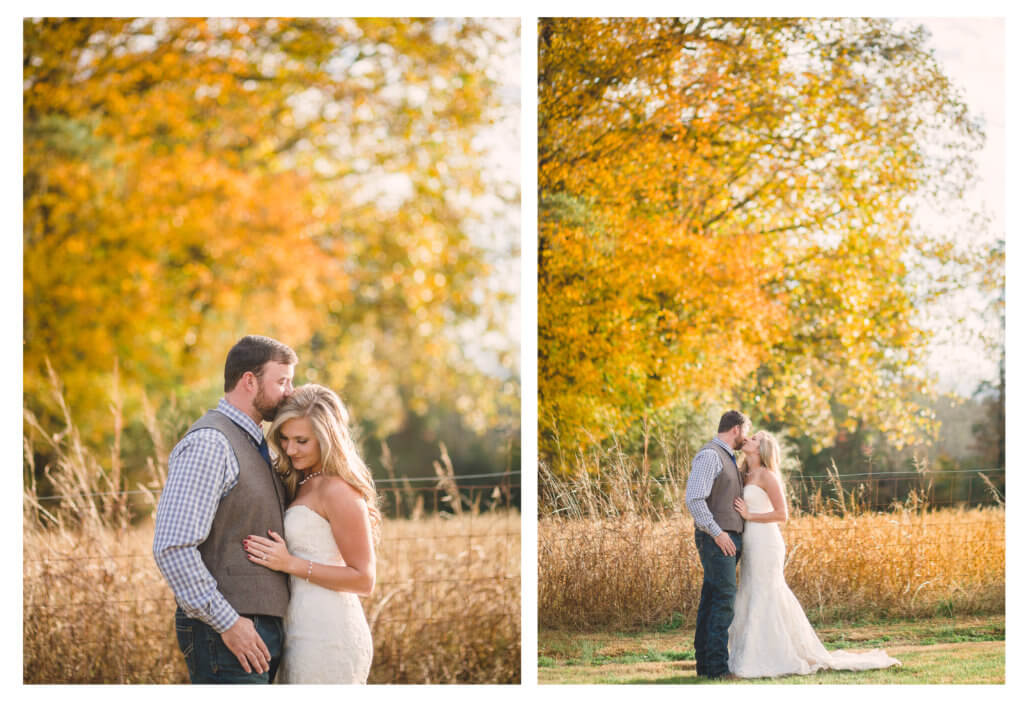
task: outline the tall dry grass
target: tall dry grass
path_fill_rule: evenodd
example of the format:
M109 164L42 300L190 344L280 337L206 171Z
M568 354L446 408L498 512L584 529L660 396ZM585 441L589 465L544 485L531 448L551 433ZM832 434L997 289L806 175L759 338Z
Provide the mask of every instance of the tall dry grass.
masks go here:
M152 560L153 516L137 516L153 504L165 470L166 453L160 448L150 466L152 478L139 503L131 504L119 477L82 444L54 376L54 398L65 413L66 428L56 435L47 435L27 411L25 457L29 475L24 492L23 583L23 683L187 683L187 672L173 632L173 595ZM520 678L520 515L513 509L496 509L482 513L478 502L458 503L458 515L424 515L421 508L414 519L385 519L378 551L377 587L363 602L376 645L370 683L517 683ZM34 478L33 440L45 440L56 457L44 470L57 492L67 497L55 501L39 497ZM438 488L458 495L450 465L445 465L446 479ZM158 434L153 441L158 447L168 445ZM157 422L146 420L153 432Z
M376 648L370 682L392 683L518 683L520 679L520 516L516 511L485 514L464 513L450 518L435 515L415 520L385 521L385 534L378 552L378 586L366 603Z
M821 490L811 501L821 513L801 513L791 508L791 519L781 527L787 550L785 573L788 584L814 622L878 618L991 613L1005 611L1005 511L997 492L990 507L931 509L924 488L884 512L867 511L856 490L845 491L836 477L829 491ZM569 629L630 629L693 625L702 582L702 570L695 550L693 522L685 506L686 469L677 466L654 481L633 460L613 454L597 470L582 471L570 479L558 477L541 466L541 517L538 524L538 620L543 627Z
M417 520L385 521L378 551L378 584L364 605L376 645L370 683L518 683L520 675L520 639L519 514L512 511L443 518L434 515ZM151 558L152 522L139 527L82 531L49 529L26 531L24 543L24 683L188 683L187 674L173 629L174 598Z

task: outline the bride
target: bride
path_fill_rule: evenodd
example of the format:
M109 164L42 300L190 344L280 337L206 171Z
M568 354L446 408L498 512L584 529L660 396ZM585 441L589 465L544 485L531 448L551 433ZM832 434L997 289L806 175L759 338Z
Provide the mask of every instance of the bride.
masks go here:
M284 621L285 645L278 680L285 683L366 683L374 650L370 632L359 598L371 594L375 583L374 543L382 521L370 472L358 454L347 425L347 411L338 396L328 388L309 383L299 388L281 405L267 437L279 457L275 466L287 488L290 504L283 519L288 542L277 532L246 537L244 546L251 561L290 575L290 600Z
M822 669L864 670L889 667L901 663L881 650L854 653L843 651L828 652L815 634L800 604L786 584L784 574L785 545L777 524L786 521L788 515L779 470L781 458L778 442L771 434L761 431L745 440L741 465L745 473L743 499L735 499L735 508L745 520L743 548L734 619L729 629L729 671L738 677L774 677L789 674L810 674Z

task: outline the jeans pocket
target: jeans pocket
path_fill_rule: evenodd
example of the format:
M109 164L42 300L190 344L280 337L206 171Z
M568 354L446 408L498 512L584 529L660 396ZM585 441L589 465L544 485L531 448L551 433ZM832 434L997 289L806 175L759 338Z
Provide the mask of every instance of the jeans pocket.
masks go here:
M220 635L214 633L209 637L208 644L209 658L211 670L219 682L228 683L267 683L269 679L269 672L260 673L255 671L246 672L238 658L227 646Z
M220 674L223 670L238 671L242 671L240 664L235 656L223 642L219 635L211 634L208 639L208 657L211 670L214 675Z
M195 678L196 672L195 634L192 626L180 617L176 616L175 621L175 630L179 646L184 656L190 680Z
M263 641L273 659L280 658L282 650L284 637L282 620L280 618L271 616L253 616L253 623L257 633Z

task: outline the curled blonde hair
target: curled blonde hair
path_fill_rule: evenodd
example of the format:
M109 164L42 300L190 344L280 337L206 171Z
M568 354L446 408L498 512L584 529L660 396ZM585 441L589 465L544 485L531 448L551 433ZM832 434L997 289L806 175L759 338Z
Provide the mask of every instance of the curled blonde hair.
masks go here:
M382 519L377 503L377 496L370 470L359 455L350 431L348 411L337 394L328 388L317 384L307 384L297 388L281 405L268 433L268 441L277 454L275 468L285 485L290 499L294 499L298 486L299 473L293 468L290 459L281 448L280 439L281 428L287 421L298 418L308 418L321 450L321 467L323 474L339 476L361 494L367 506L374 536L378 538Z
M781 471L781 450L778 441L772 434L762 430L755 433L753 437L759 437L759 455L761 464L773 472L781 480L782 476ZM744 472L748 471L746 464L746 456L742 456L742 467Z

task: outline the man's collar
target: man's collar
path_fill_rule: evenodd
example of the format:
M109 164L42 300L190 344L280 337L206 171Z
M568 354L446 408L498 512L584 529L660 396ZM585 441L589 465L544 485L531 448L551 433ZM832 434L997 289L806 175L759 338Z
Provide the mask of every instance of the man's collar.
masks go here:
M244 412L234 406L224 398L220 398L216 410L225 415L242 428L259 444L264 438L262 428L250 417Z
M724 448L731 454L735 453L734 449L729 446L716 435L712 440L717 443Z

